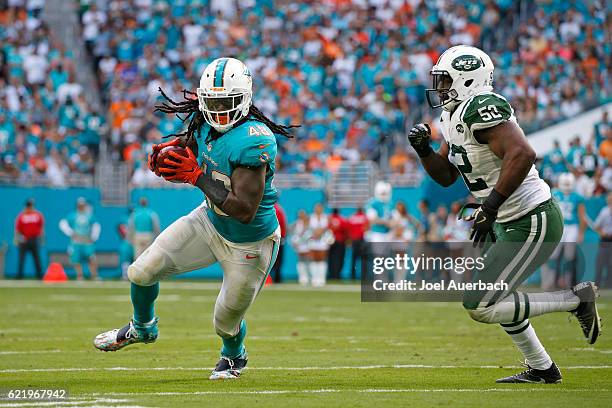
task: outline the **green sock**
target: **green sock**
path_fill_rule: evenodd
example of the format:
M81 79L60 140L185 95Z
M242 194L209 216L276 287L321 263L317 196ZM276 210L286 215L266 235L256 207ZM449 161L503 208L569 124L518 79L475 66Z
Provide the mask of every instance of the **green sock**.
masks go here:
M131 283L131 298L134 310L134 320L140 323L148 323L155 317L154 312L154 303L159 293L159 282L151 286L141 286Z
M221 351L221 355L230 358L236 358L240 356L244 353L245 349L243 343L245 337L247 332L246 328L246 324L245 320L241 320L240 329L237 335L233 337L229 338L222 338L223 346Z

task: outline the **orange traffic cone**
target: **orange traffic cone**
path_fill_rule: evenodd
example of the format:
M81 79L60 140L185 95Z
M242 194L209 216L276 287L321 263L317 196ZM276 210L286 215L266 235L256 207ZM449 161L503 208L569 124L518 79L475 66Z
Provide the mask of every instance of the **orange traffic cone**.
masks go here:
M268 275L266 279L265 284L264 286L267 287L272 285L273 283L273 281L270 275Z
M44 282L64 282L68 280L67 276L62 265L59 263L51 263L48 267L43 279Z

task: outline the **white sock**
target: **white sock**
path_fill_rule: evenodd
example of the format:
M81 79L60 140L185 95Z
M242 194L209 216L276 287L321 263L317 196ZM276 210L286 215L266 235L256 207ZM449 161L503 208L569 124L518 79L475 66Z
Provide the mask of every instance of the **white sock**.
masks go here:
M309 278L308 263L306 262L299 261L297 264L298 280L300 285L306 286L309 282Z
M528 320L516 323L502 324L502 328L509 334L515 344L523 355L527 364L532 368L540 370L545 370L551 367L552 361L550 357L539 340L533 328Z
M326 282L326 278L327 266L326 262L312 262L312 273L313 277L312 280L313 286L324 286Z

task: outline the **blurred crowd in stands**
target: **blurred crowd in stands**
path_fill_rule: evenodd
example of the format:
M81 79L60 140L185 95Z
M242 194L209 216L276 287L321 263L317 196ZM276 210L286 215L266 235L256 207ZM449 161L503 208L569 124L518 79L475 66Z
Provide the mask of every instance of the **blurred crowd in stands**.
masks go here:
M435 115L424 101L424 89L430 86L429 70L443 49L458 43L478 45L491 54L496 65L495 89L510 99L518 119L527 132L571 116L610 99L610 16L604 1L536 1L480 0L472 2L401 0L324 0L319 2L279 0L150 0L76 1L82 25L82 36L93 63L106 112L92 112L83 98L83 88L74 82L74 63L70 51L62 48L39 19L43 1L16 1L0 12L2 48L0 113L11 120L0 120L0 173L38 173L91 172L96 152L92 149L101 137L109 137L113 160L125 160L133 166L135 186L155 181L142 167L149 147L163 136L180 131L183 124L178 118L154 114L151 109L159 97L158 87L179 100L183 89L194 89L205 66L216 57L231 55L243 60L253 73L256 106L284 124L301 123L296 140L281 141L278 168L280 172L321 174L347 160L373 159L385 170L403 174L419 171L404 139L405 127L419 120L432 122Z
M84 98L82 85L76 82L74 54L55 38L41 18L44 1L9 1L7 6L0 9L0 176L23 183L34 180L43 180L53 185L65 185L73 173L93 174L100 138L104 131L105 115L90 108Z
M567 147L555 140L553 150L546 154L539 163L540 174L551 186L555 186L559 175L565 173L572 173L576 179L576 192L586 198L612 191L612 125L608 112L604 111L600 120L595 125L592 131L592 137L585 142L581 141L580 135L575 135Z

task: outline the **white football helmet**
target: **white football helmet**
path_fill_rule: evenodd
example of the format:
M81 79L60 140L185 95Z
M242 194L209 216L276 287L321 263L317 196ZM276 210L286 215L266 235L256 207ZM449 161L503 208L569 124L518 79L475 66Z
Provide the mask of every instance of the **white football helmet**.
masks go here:
M391 200L392 192L392 188L390 183L383 181L378 181L375 186L374 193L375 198L380 201L384 203L389 203Z
M244 63L237 59L231 58L218 58L209 64L205 69L201 77L197 93L199 104L199 108L208 124L220 132L226 132L237 122L248 114L252 101L252 78L250 72Z
M429 105L433 108L441 107L445 110L451 111L463 101L474 95L487 91L492 91L494 65L490 57L483 51L475 47L464 45L458 45L448 49L440 56L430 72L433 79L433 88L426 90L426 95ZM432 95L438 98L437 103L432 99Z
M568 194L575 190L575 176L571 173L561 173L558 178L558 186L559 190L565 194Z

